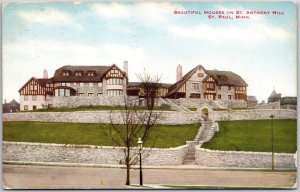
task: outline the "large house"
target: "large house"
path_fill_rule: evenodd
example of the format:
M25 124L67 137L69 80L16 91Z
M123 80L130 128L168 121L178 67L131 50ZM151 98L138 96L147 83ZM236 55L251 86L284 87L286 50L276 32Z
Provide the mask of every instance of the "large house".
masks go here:
M177 69L177 75L178 81L169 88L166 97L171 98L201 98L213 100L247 100L247 83L238 75L230 71L206 70L201 64L195 67L182 77L181 72L182 70L180 64Z
M51 97L68 96L91 96L112 95L110 96L118 95L122 95L126 94L127 80L127 76L126 72L120 69L117 65L114 64L110 66L64 66L56 70L52 78L47 78L47 72L44 70L44 78L37 78L33 77L21 87L19 91L20 95L20 110L31 110L47 108L51 108L53 104L49 101ZM127 60L124 63L124 68L127 69Z
M103 95L114 96L124 95L142 97L144 96L142 87L140 82L128 82L127 73L128 75L128 62L124 60L124 70L121 70L118 66L114 64L110 66L64 66L56 70L52 78L48 78L48 74L44 70L44 78L37 78L33 77L26 83L22 87L19 91L20 95L20 110L31 110L56 107L55 103L51 99L55 98L75 96L89 96L96 99ZM247 83L238 75L230 71L207 70L201 65L195 67L182 77L182 67L178 64L177 71L177 82L174 84L159 83L159 88L157 93L157 97L178 99L179 98L194 98L225 101L232 100L247 100Z

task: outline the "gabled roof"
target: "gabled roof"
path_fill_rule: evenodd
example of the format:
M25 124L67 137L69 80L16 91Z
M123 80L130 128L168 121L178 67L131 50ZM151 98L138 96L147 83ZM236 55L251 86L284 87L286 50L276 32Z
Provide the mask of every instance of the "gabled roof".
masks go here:
M40 86L45 87L45 85L47 82L51 82L51 79L38 79L34 77L30 78L18 91L19 92L32 80L38 81L37 82Z
M60 81L87 82L96 82L101 80L104 76L112 67L117 67L126 77L126 73L120 69L114 64L110 66L72 66L70 65L64 66L56 70L52 79L54 80L52 81ZM96 72L94 76L86 76L86 73L92 71ZM63 72L65 71L69 71L71 72L70 76L63 76ZM75 76L75 72L79 71L78 72L82 71L83 72L83 76Z
M181 80L172 85L169 89L167 96L169 96L175 93L197 70L197 69L202 68L208 76L203 80L206 80L209 76L215 79L216 83L219 85L224 85L243 86L248 86L246 82L238 75L230 71L226 71L210 70L206 70L202 65L198 65L183 76Z

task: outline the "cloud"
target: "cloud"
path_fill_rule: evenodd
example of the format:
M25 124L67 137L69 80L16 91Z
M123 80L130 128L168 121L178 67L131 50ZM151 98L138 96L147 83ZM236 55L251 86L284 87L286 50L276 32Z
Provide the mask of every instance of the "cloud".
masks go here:
M122 4L113 2L114 3L95 3L91 5L90 6L91 10L93 11L100 16L108 19L125 18L129 18L131 14L130 9L127 7L130 5L126 4Z
M18 14L19 17L28 22L41 24L51 26L61 26L66 25L73 26L81 30L84 28L79 24L74 21L71 15L65 12L55 9L44 9L46 10L28 11L19 11Z

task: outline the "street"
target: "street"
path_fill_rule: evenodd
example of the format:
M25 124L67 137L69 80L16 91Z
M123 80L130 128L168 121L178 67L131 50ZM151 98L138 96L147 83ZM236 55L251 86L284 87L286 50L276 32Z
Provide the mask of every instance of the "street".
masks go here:
M90 189L113 188L126 188L125 183L125 178L126 170L119 168L103 168L79 167L38 166L11 165L3 164L3 184L5 188L20 189ZM177 169L143 169L144 184L173 185L184 186L182 185L215 186L268 187L278 188L276 187L285 187L290 188L295 184L297 172L271 172L265 171L217 170L195 169L189 169L179 168ZM131 170L131 184L139 185L139 169Z

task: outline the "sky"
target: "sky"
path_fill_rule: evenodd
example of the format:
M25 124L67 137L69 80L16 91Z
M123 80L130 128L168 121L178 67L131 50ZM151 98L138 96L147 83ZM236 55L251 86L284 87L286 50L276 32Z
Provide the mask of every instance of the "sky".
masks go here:
M296 6L292 3L248 2L214 3L192 2L187 3L165 2L125 2L77 2L47 3L10 3L3 6L2 15L2 56L3 99L9 101L13 99L19 100L18 90L32 77L42 78L44 69L48 69L49 77L52 77L56 69L65 65L109 65L116 64L122 69L123 61L127 60L129 64L129 81L137 81L136 74L141 74L144 70L153 75L157 74L162 76L162 83L176 83L176 66L181 63L183 70L183 75L198 65L202 65L205 69L214 70L231 71L240 75L248 84L248 95L255 95L259 101L266 100L271 93L273 88L284 96L297 96L297 40ZM204 11L224 11L223 16L230 16L234 19L218 19L219 14L204 14ZM198 11L203 14L174 14L176 11ZM237 11L241 11L249 19L235 19ZM270 11L270 14L246 14L248 11ZM284 14L272 14L272 10L282 12ZM209 19L208 15L213 15L215 19ZM234 14L226 14L232 10Z

